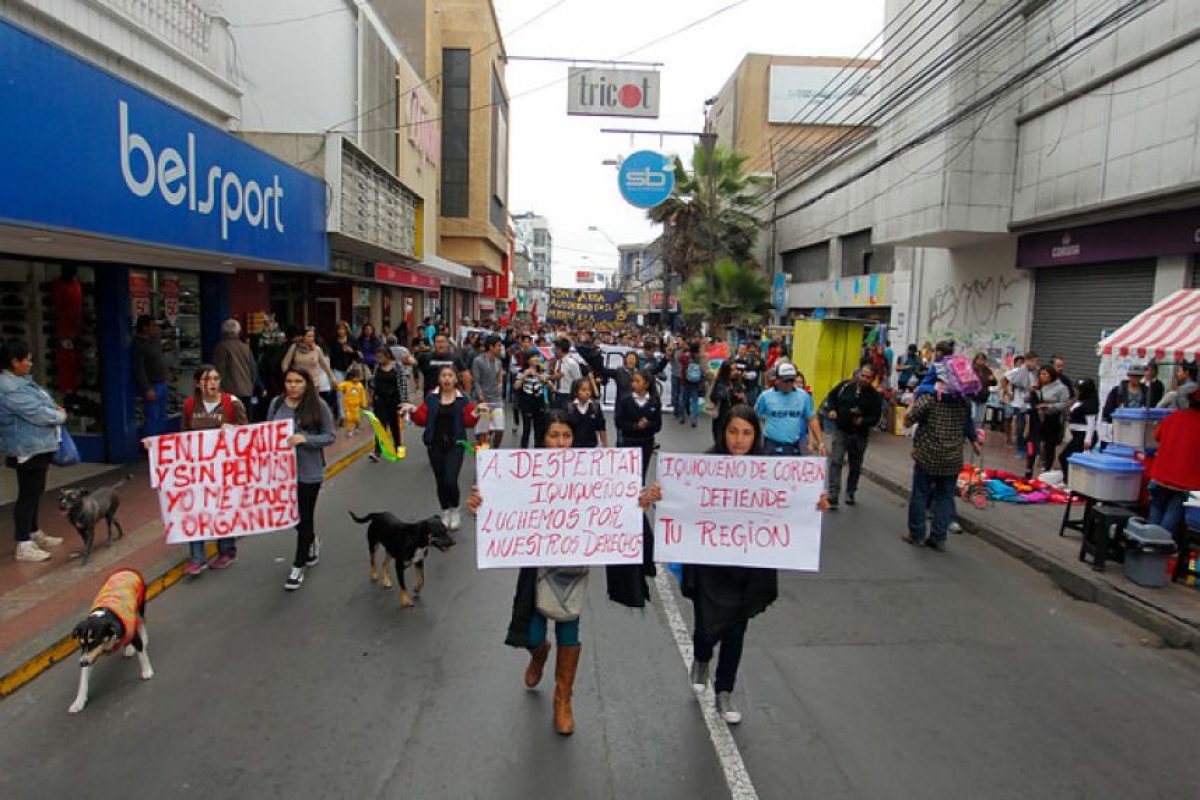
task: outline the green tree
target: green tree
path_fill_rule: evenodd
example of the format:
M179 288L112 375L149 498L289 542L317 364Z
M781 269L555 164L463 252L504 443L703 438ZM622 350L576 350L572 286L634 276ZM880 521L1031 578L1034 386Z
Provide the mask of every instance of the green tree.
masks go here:
M670 198L648 211L648 218L663 225L663 263L669 272L679 276L689 284L694 277L702 276L709 305L704 309L716 320L722 316L716 303L723 295L718 288L708 289L717 281L717 263L728 260L746 274L756 271L763 277L751 253L762 225L752 212L769 184L769 179L745 174L746 156L718 146L709 150L702 141L694 147L691 171L687 169L678 155L674 159L675 185Z
M709 291L710 283L707 274L695 274L683 284L680 300L684 314L706 316L712 325L720 329L735 323L748 321L770 310L770 290L767 279L762 270L752 264L740 264L728 258L718 261L713 270L712 282L713 292L711 298Z

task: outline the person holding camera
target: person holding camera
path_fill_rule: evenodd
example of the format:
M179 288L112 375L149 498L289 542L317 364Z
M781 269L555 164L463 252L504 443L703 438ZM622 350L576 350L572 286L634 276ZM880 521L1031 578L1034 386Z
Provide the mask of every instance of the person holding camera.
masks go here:
M871 364L864 363L853 377L840 383L831 390L822 405L822 415L834 424L831 458L827 475L827 487L830 509L838 508L841 485L842 468L848 456L849 467L846 485L846 504L853 506L856 502L855 498L870 431L878 422L882 415L883 406L881 397L873 385L875 370Z

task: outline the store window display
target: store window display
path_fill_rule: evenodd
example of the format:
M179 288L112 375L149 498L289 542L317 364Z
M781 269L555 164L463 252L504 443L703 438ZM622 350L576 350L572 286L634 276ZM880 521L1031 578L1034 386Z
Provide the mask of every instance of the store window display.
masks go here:
M33 351L33 380L45 388L67 412L67 429L74 435L98 435L103 433L100 354L97 344L97 317L95 303L95 274L92 268L68 264L46 263L0 258L0 333L4 339L16 338L27 342Z
M195 369L202 361L202 350L200 311L200 278L198 274L157 270L132 270L130 274L130 294L132 319L147 315L159 322L162 350L169 369L166 411L168 419L178 417L181 413L183 400L193 392L191 376ZM145 427L145 409L139 400L135 421L139 428Z

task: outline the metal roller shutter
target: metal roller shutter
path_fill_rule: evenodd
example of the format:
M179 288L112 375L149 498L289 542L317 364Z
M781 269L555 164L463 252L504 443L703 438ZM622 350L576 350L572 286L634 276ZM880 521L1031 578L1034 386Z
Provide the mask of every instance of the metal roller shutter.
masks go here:
M1115 330L1152 304L1156 262L1151 260L1113 264L1044 268L1035 271L1035 293L1030 346L1042 356L1042 364L1054 353L1066 358L1067 372L1073 379L1097 376L1099 364L1096 347L1103 330Z
M1200 289L1200 259L1193 257L1191 267L1192 273L1192 288Z

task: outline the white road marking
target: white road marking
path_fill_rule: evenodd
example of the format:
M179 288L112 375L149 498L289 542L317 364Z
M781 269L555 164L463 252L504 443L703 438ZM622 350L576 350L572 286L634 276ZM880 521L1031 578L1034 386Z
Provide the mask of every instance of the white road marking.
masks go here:
M747 771L737 744L727 725L716 711L714 694L710 683L699 697L701 711L733 800L757 800L758 796ZM693 644L690 632L676 601L670 575L665 565L659 564L655 580L657 592L673 636L684 664L685 678L689 673L693 655Z

